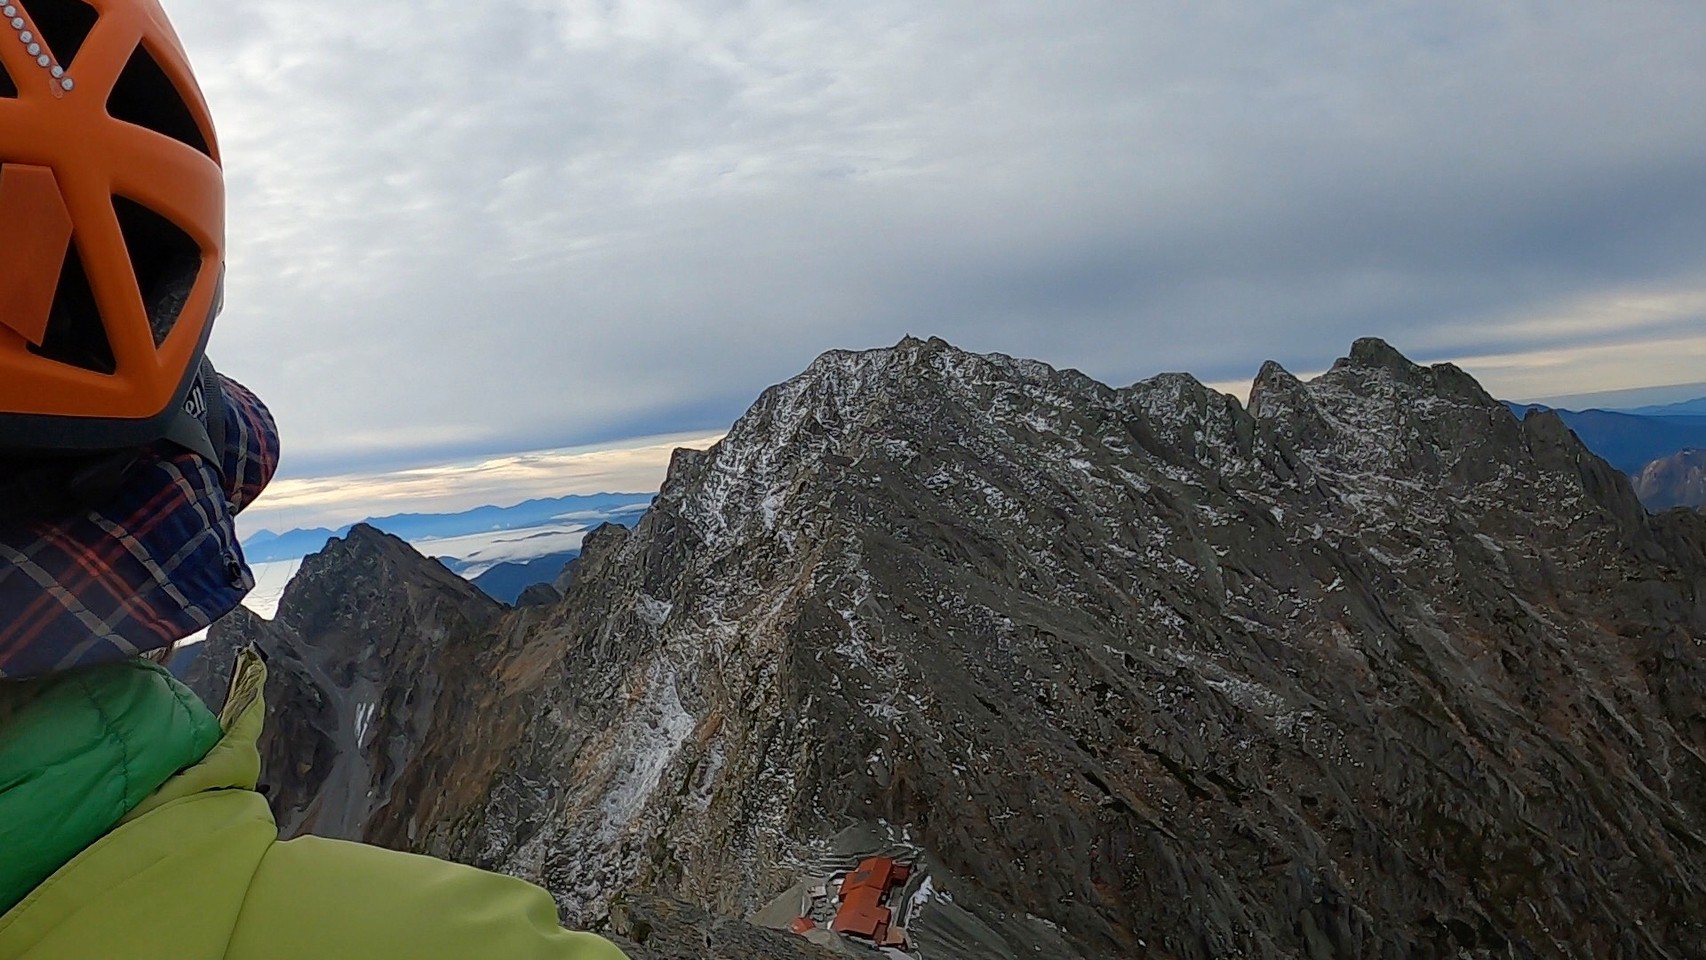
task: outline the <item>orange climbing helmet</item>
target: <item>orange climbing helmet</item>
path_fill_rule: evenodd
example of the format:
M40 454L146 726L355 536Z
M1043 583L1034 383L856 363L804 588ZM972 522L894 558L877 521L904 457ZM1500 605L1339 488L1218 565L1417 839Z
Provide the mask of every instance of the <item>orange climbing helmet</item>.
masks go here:
M203 351L221 305L224 252L224 193L222 169L209 113L178 38L156 0L0 0L0 451L100 451L139 446L181 432L206 376Z

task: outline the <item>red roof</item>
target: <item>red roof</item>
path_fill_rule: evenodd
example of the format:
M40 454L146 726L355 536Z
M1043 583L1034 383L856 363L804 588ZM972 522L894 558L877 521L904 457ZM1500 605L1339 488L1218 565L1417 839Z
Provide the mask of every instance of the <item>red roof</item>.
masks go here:
M835 932L865 937L881 943L887 936L893 912L883 905L891 888L903 884L910 875L910 869L885 856L866 859L841 884L842 904L830 928Z

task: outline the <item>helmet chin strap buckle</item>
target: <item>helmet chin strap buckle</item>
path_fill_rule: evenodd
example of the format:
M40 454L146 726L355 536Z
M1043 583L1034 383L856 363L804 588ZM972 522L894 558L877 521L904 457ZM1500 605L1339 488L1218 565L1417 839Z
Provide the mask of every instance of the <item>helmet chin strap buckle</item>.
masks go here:
M216 472L223 474L225 430L225 408L223 390L213 366L204 358L197 376L192 384L181 409L169 424L163 439L203 457Z

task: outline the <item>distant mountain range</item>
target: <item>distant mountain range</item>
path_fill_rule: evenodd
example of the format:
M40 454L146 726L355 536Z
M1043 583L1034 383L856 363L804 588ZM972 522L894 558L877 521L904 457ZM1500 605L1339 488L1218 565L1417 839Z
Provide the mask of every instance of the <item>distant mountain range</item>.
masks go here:
M529 500L511 507L482 506L457 513L403 513L359 521L411 542L468 537L479 534L552 526L577 525L589 529L603 522L616 522L623 518L630 526L650 504L653 494L603 493ZM265 529L242 541L245 555L252 564L299 559L322 549L329 540L346 536L355 523L335 528L294 529L279 534Z
M554 583L562 574L568 563L580 555L580 549L543 555L526 562L500 562L472 579L473 583L489 596L512 606L517 604L521 594L531 586Z
M1670 406L1706 403L1706 382L1700 382L1546 397L1535 397L1523 402L1523 406L1542 406L1555 409L1578 410L1601 410L1630 413L1669 413L1673 415L1687 412L1662 409Z
M654 495L643 493L605 494L529 500L511 507L483 506L457 513L436 514L410 513L367 519L363 523L396 536L503 603L514 605L527 587L555 582L569 561L579 555L583 534L607 522L632 528L649 507ZM258 591L248 602L249 607L269 616L283 588L306 556L319 552L329 541L347 536L358 523L337 528L293 529L280 534L265 530L243 541L245 555L271 589Z
M1686 401L1661 405L1638 407L1624 412L1641 415L1662 416L1706 417L1706 396Z

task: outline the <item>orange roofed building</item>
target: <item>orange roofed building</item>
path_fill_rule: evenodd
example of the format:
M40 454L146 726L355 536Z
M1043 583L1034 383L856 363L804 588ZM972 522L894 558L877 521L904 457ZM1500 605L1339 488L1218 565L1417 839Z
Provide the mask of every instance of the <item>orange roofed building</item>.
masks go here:
M879 944L891 944L897 939L891 936L892 910L884 904L891 889L903 885L910 875L911 869L887 857L875 857L866 860L842 881L840 893L841 905L830 929L837 933L865 938Z

